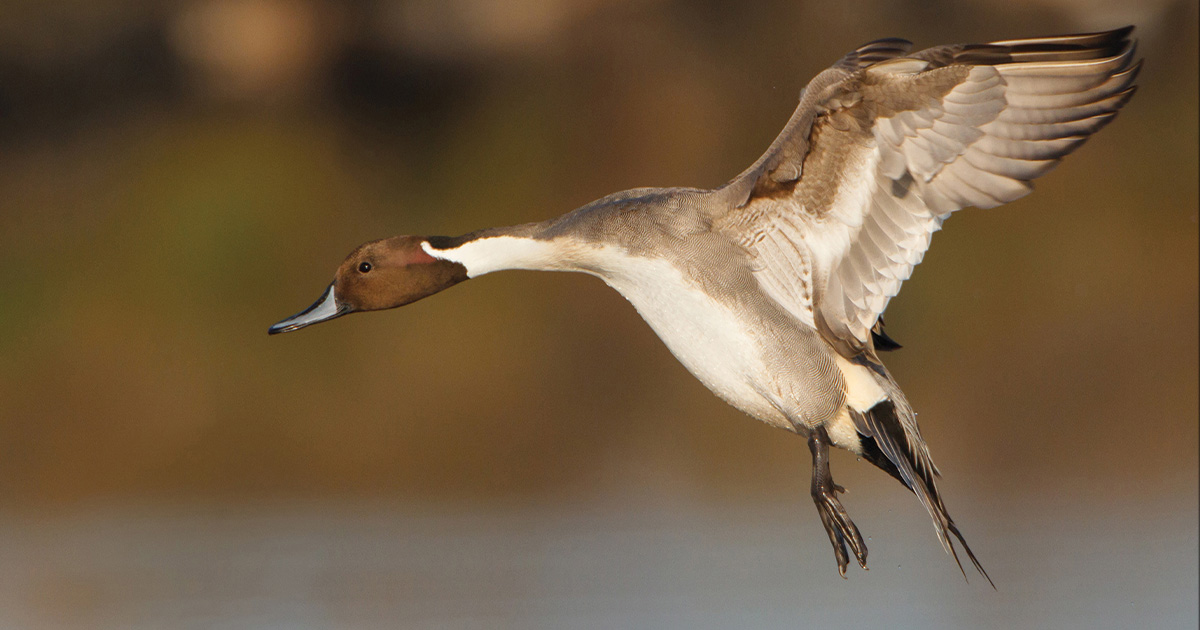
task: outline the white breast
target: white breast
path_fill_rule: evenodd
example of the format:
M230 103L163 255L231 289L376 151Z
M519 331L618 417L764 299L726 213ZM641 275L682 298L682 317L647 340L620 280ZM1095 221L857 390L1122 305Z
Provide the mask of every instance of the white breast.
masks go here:
M734 312L702 291L685 277L675 266L662 259L631 257L617 248L605 248L598 253L604 273L594 273L628 299L674 355L699 381L727 402L743 411L768 423L782 427L791 427L789 422L762 393L766 373L760 346Z
M791 427L779 404L772 404L769 374L764 365L761 345L753 336L752 329L731 310L704 292L665 259L632 256L620 247L575 242L569 239L541 240L506 235L476 239L454 248L439 250L426 243L422 247L433 257L462 263L472 278L503 269L528 269L582 271L599 277L629 300L679 361L708 388L733 406L767 423L784 428Z

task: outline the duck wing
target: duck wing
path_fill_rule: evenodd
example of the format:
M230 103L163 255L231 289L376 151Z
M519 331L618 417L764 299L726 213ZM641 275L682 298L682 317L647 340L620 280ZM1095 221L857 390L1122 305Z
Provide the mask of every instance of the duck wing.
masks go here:
M743 246L753 259L754 275L764 291L800 320L815 327L843 355L851 358L871 348L871 333L889 302L925 254L932 235L952 212L968 206L990 208L1019 198L1032 191L1032 183L1112 119L1132 95L1139 66L1129 27L1109 32L935 47L909 55L905 40L890 39L867 43L815 77L802 93L798 108L766 153L747 170L714 193L713 226Z

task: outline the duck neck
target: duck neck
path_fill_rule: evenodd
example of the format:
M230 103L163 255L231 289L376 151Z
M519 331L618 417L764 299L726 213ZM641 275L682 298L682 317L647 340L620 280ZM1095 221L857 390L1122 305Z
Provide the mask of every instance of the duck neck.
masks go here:
M435 258L461 264L466 268L468 277L472 278L496 271L512 269L539 270L572 270L570 251L565 238L547 238L545 225L539 222L515 226L482 230L458 237L429 237L422 247L426 253Z

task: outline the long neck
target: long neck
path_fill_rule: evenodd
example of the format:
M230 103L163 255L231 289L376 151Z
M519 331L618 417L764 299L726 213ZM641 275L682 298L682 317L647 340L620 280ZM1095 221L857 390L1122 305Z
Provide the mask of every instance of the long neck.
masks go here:
M547 223L531 223L511 227L491 228L454 238L432 237L421 247L432 257L461 264L466 268L468 277L472 278L496 271L511 269L542 270L574 270L572 251L576 249L570 239L561 236L551 237L547 235Z

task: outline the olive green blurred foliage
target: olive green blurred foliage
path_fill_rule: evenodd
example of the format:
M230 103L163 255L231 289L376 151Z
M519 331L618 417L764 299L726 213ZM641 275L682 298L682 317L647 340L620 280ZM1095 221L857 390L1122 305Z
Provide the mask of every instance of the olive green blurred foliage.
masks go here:
M904 36L921 45L1015 37L1083 28L1054 5L841 3L836 10L784 1L759 4L595 2L529 41L425 52L367 36L370 13L331 4L337 30L276 94L221 92L221 73L180 53L173 5L119 4L91 25L65 24L36 2L5 6L7 42L1 51L0 132L0 504L11 508L110 498L168 499L375 495L506 501L644 487L712 498L787 493L803 487L808 465L802 441L738 415L689 377L620 297L589 277L515 272L481 278L404 309L347 318L292 334L268 338L266 327L315 300L343 256L362 241L397 234L450 234L554 216L615 190L648 185L718 186L754 160L784 123L804 82L853 46L880 36ZM1140 27L1146 64L1139 93L1116 121L1038 184L1036 194L1001 209L956 214L886 316L890 331L905 347L886 359L919 411L925 435L956 494L1080 493L1113 499L1138 493L1181 493L1195 503L1197 459L1197 53L1194 4L1165 4ZM835 462L843 484L892 482L844 456ZM120 53L123 32L149 42ZM346 52L376 48L384 62ZM62 42L40 29L69 28Z

